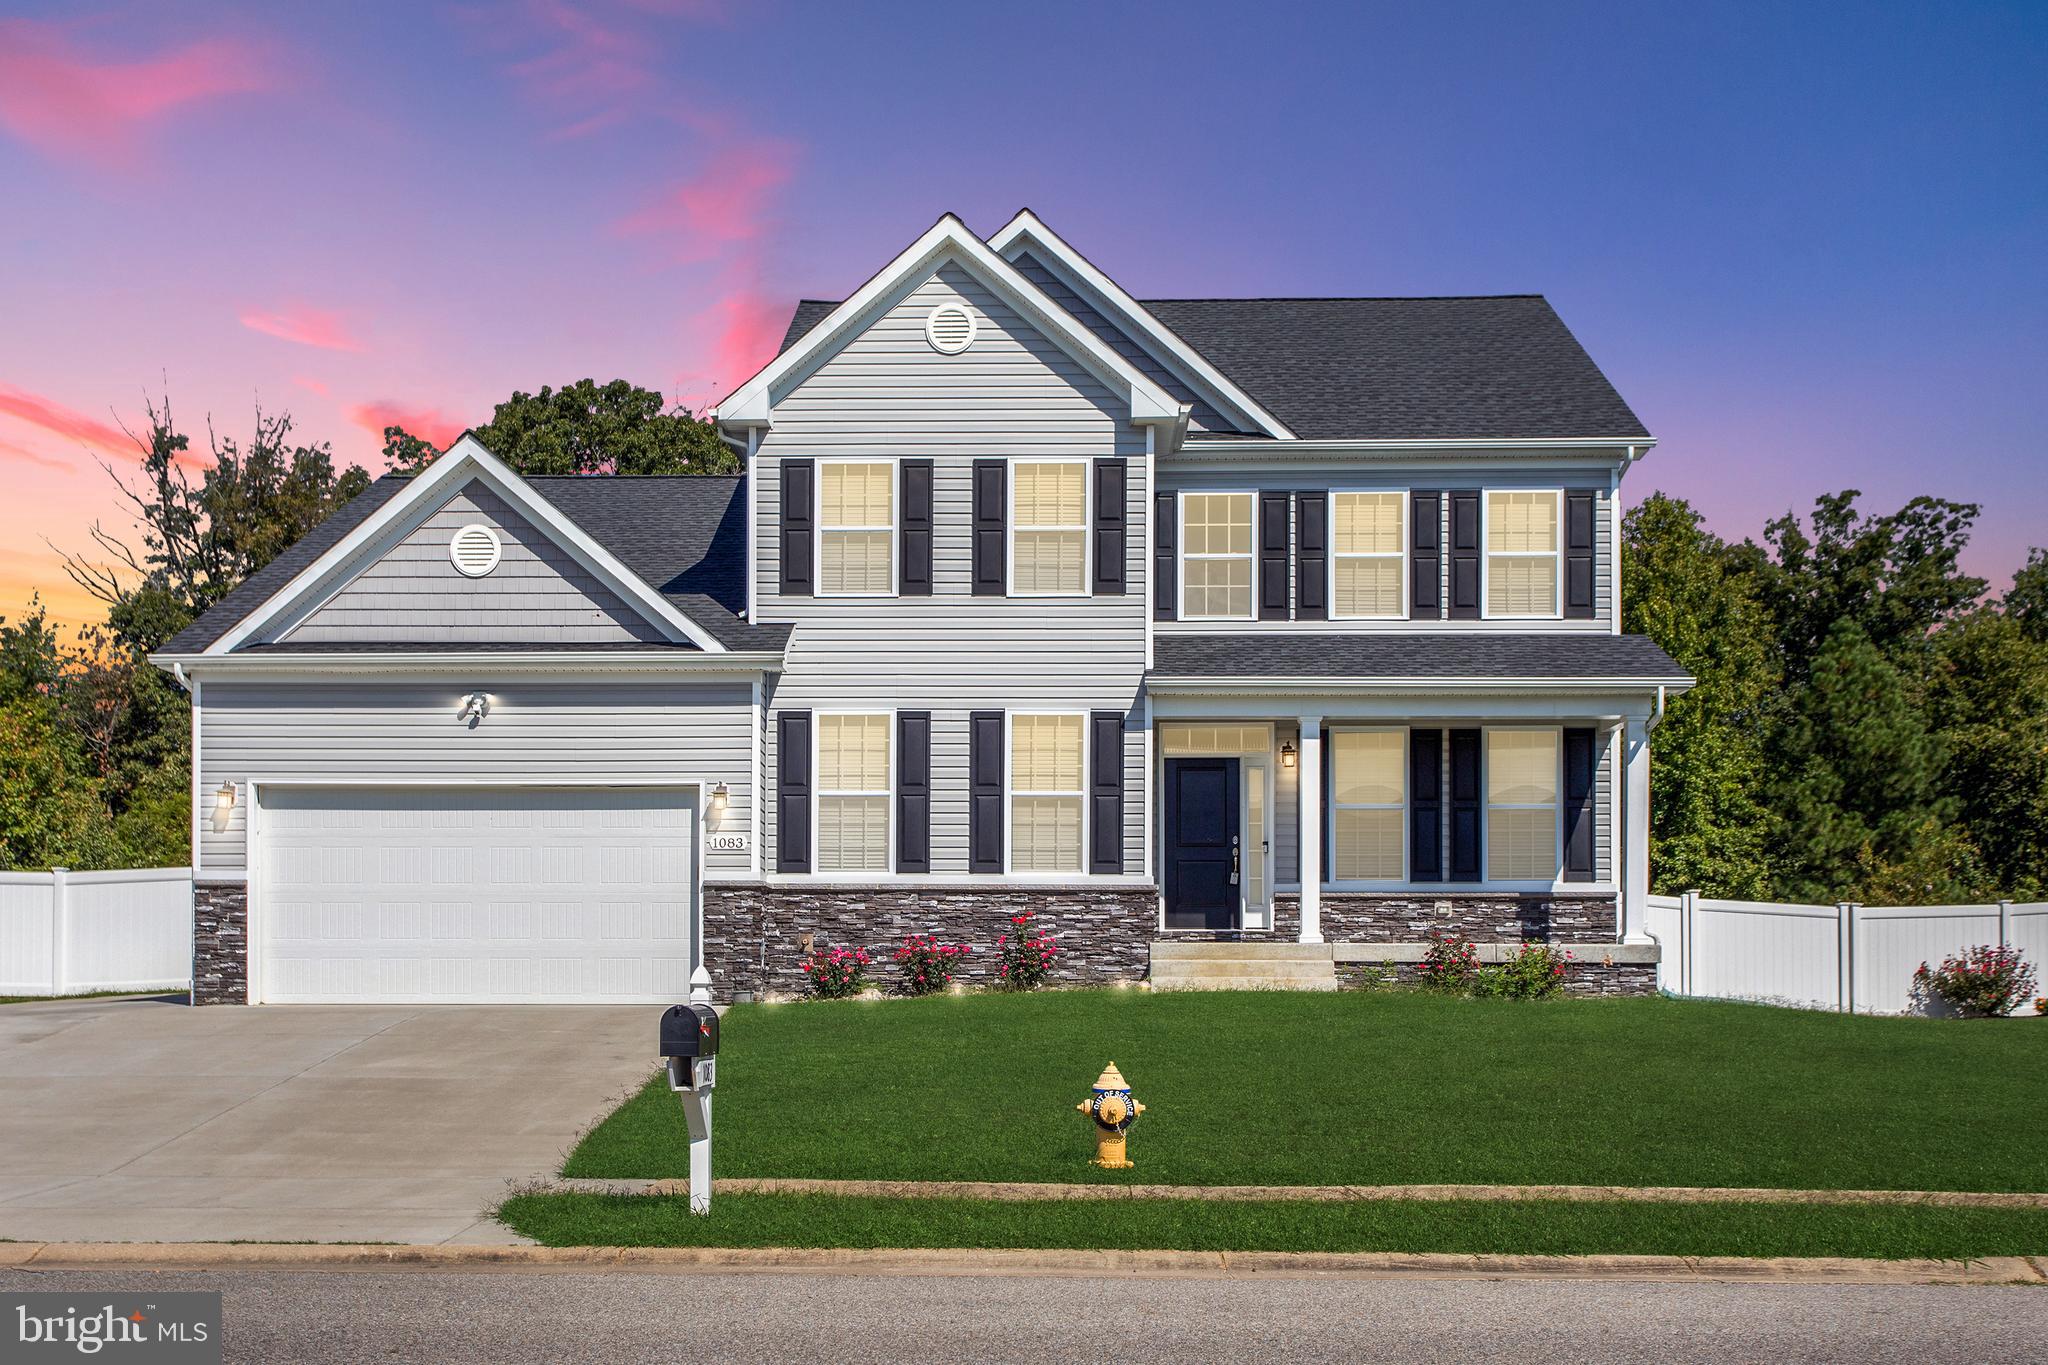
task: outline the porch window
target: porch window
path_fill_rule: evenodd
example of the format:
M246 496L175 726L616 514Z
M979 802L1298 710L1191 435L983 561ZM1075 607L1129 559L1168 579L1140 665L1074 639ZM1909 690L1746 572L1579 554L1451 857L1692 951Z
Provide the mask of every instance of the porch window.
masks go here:
M1552 882L1557 877L1561 860L1559 847L1560 731L1555 729L1488 729L1485 738L1487 879L1504 882Z
M1088 465L1079 461L1018 461L1012 465L1012 567L1011 592L1015 595L1080 595L1086 591L1086 551L1088 527L1086 484Z
M1019 872L1083 872L1084 753L1085 717L1080 715L1013 715L1010 720L1011 870Z
M1399 729L1335 729L1331 731L1332 865L1335 881L1398 881L1404 878L1404 807L1406 799L1406 731Z
M895 465L884 462L865 463L830 461L820 463L819 591L821 595L892 595L894 584L893 550L896 540L894 522Z
M1550 618L1559 615L1558 592L1560 572L1560 490L1496 491L1486 493L1486 615L1495 618Z
M1338 618L1387 618L1404 616L1403 571L1405 538L1403 517L1408 495L1395 492L1336 492L1332 494L1334 528L1332 605Z
M819 871L858 871L885 872L889 870L890 746L891 717L886 714L859 715L823 714L817 718L818 782L816 864Z
M1179 500L1182 508L1182 619L1250 619L1252 615L1252 532L1253 498L1249 492L1237 493L1183 493Z

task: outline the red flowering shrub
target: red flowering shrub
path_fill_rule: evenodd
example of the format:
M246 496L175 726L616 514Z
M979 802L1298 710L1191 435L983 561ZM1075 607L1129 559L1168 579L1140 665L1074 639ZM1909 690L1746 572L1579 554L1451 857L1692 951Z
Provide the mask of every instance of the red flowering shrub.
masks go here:
M1440 931L1433 931L1428 936L1428 945L1423 960L1417 965L1416 974L1419 981L1427 988L1448 991L1458 991L1467 987L1478 970L1478 956L1475 944L1451 936Z
M2036 973L2016 948L1985 945L1978 945L1946 958L1938 969L1923 962L1913 976L1913 993L1924 1001L1930 996L1940 999L1965 1016L1996 1017L2010 1013L2036 985Z
M1051 935L1035 927L1036 914L1026 912L1010 917L1011 931L999 937L997 944L1000 961L997 984L1004 989L1022 991L1037 989L1048 976L1058 949Z
M1523 943L1513 957L1498 963L1479 968L1472 978L1471 987L1474 995L1518 999L1545 999L1562 993L1574 955L1567 950L1561 950L1544 943Z
M867 986L864 971L870 960L863 949L832 948L828 950L814 949L806 955L801 965L811 996L820 999L842 999L859 995Z
M908 935L894 954L900 989L907 995L920 996L940 991L952 982L955 963L972 950L968 945L941 944L931 935Z

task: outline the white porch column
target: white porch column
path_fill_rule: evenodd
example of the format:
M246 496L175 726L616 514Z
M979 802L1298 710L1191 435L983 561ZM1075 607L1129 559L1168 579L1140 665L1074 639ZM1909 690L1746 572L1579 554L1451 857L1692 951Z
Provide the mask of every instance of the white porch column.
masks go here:
M1630 716L1624 725L1623 878L1621 902L1622 942L1632 944L1646 944L1652 941L1646 930L1647 900L1649 893L1650 790L1650 759L1649 728L1646 718Z
M1323 879L1322 744L1322 717L1318 715L1300 716L1298 798L1300 817L1299 878L1301 888L1299 942L1320 944L1320 884Z

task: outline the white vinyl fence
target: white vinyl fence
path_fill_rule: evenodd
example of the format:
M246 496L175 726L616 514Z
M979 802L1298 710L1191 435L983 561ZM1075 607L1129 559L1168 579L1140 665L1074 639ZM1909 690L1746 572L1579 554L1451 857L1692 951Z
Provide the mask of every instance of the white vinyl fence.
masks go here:
M0 995L58 995L102 991L150 991L188 988L191 977L192 882L188 867L84 872L0 872Z
M1968 947L1987 944L2017 947L2048 987L2048 902L1909 907L1780 904L1717 900L1689 892L1677 897L1650 896L1646 928L1660 944L1659 987L1677 995L1754 1000L1847 1012L1906 1013L1916 1008L1910 994L1913 973L1922 962L1935 963Z

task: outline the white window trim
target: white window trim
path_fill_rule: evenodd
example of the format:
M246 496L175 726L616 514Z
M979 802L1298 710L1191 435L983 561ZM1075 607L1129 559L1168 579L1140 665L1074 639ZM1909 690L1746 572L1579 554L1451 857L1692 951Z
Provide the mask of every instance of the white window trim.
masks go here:
M1409 885L1413 801L1410 783L1412 771L1412 727L1403 725L1328 724L1329 743L1325 745L1324 761L1328 766L1330 798L1325 804L1324 860L1330 870L1337 864L1336 838L1338 809L1386 810L1399 808L1401 816L1401 870L1397 877L1385 879L1338 879L1333 876L1325 878L1323 885L1333 890L1360 889L1382 890ZM1339 803L1336 798L1335 737L1343 731L1366 732L1398 732L1401 736L1401 800L1395 805L1376 803Z
M1256 621L1258 606L1258 496L1256 490L1245 488L1220 489L1183 488L1175 498L1177 524L1176 555L1176 621ZM1248 549L1244 555L1208 553L1191 554L1187 548L1186 521L1188 503L1192 496L1242 496L1248 500ZM1249 609L1244 615L1192 615L1186 611L1188 582L1186 567L1190 559L1211 560L1240 559L1247 561L1249 589Z
M1003 756L1004 817L1003 821L1004 875L1052 880L1088 876L1090 837L1089 765L1092 757L1089 712L1058 709L1027 709L1005 708ZM1078 718L1081 725L1081 768L1079 789L1074 792L1035 790L1018 792L1014 779L1015 721L1020 718ZM1015 869L1014 802L1018 795L1029 797L1057 797L1078 796L1080 803L1080 865L1070 870L1031 869L1020 873Z
M882 600L900 596L899 566L900 532L900 464L894 459L839 457L817 460L817 514L813 534L814 596L830 598ZM833 465L846 466L880 465L889 468L888 492L890 517L887 525L827 526L824 519L824 469ZM823 588L825 574L823 564L825 537L828 532L865 532L886 531L889 557L889 589L885 593L828 591ZM875 714L869 711L852 714Z
M1005 545L1008 597L1083 601L1092 595L1094 496L1093 461L1085 457L1047 456L1015 456L1010 458L1006 472ZM1083 505L1081 522L1076 526L1020 525L1016 512L1017 489L1016 466L1026 464L1069 464L1082 466ZM1015 556L1016 532L1021 531L1080 531L1083 547L1081 585L1076 591L1018 591Z
M897 774L897 717L895 709L855 708L814 710L810 736L811 748L812 797L810 816L812 857L810 872L802 876L841 879L858 878L864 874L864 869L822 869L819 837L823 801L827 796L850 797L884 796L886 810L884 875L893 875L896 870L896 816L895 785ZM878 717L886 717L885 749L886 757L885 791L828 790L822 784L821 752L823 720L828 717Z
M1482 725L1481 760L1481 814L1480 884L1490 888L1550 890L1586 888L1593 883L1567 883L1563 881L1563 820L1564 762L1563 725ZM1494 803L1491 792L1490 737L1494 732L1544 732L1554 736L1557 759L1554 781L1555 799L1549 803ZM1512 879L1496 880L1489 878L1493 810L1539 810L1548 808L1552 812L1554 876L1549 879Z
M1564 525L1563 489L1559 487L1489 486L1481 492L1480 563L1481 570L1480 605L1482 619L1503 620L1563 620L1563 615L1565 530ZM1490 583L1491 563L1496 554L1504 558L1534 559L1543 557L1543 552L1513 551L1494 552L1490 550L1491 497L1497 493L1547 493L1553 498L1555 506L1555 530L1553 611L1549 613L1525 614L1494 613L1490 606Z
M1333 488L1326 490L1328 522L1326 532L1328 547L1325 594L1330 620L1404 620L1410 617L1412 529L1410 523L1413 513L1412 489L1376 488ZM1399 551L1393 554L1385 552L1351 552L1340 554L1336 548L1336 498L1349 494L1397 496L1400 520ZM1337 611L1337 568L1340 559L1380 559L1397 557L1400 562L1397 585L1397 610L1391 614L1345 615Z

